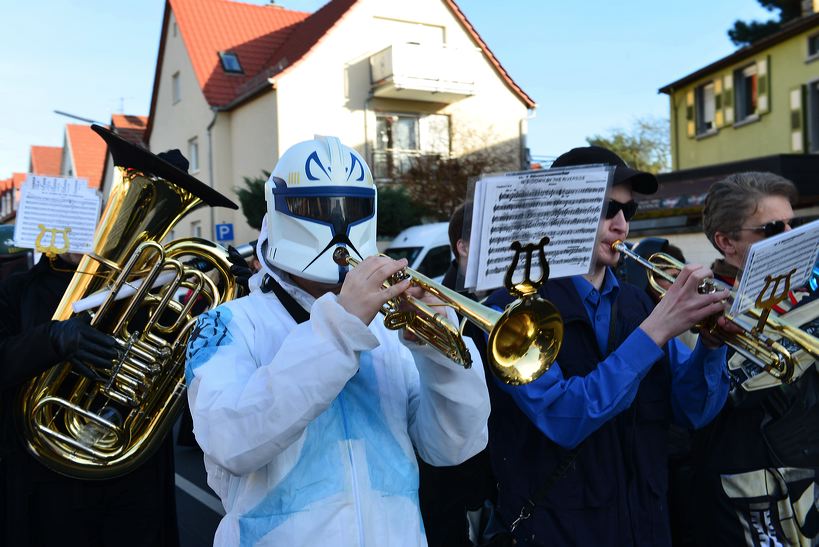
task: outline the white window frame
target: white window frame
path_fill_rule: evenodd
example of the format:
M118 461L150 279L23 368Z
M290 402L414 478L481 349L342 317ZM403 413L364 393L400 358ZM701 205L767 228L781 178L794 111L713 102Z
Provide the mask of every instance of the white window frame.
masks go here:
M819 59L819 33L815 33L807 37L806 42L806 62L810 62ZM813 41L814 47L814 51L811 51L811 45Z
M704 136L716 133L716 95L715 82L712 80L697 87L695 91L695 96L696 136Z
M201 238L202 236L202 225L201 221L192 221L191 224L191 233L192 237L196 237Z
M199 172L199 154L198 137L195 136L188 140L188 150L189 172L193 174Z
M758 120L759 116L758 112L759 108L759 81L758 68L756 63L752 63L734 71L734 126ZM753 111L750 111L747 101L745 80L753 78L756 88L754 91L756 95L756 102L753 106Z

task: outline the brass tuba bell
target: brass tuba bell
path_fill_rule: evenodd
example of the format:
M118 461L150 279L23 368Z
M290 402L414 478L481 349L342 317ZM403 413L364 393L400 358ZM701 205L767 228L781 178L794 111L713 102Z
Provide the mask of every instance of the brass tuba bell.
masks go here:
M208 241L192 238L161 244L175 226L186 214L204 205L238 208L230 199L155 156L99 126L91 126L109 145L116 170L110 196L94 236L93 253L83 257L52 319L63 320L73 316L73 304L94 300L91 325L115 338L120 356L111 369L93 369L100 378L93 380L75 371L70 363L59 364L29 382L22 391L20 417L27 447L35 459L57 472L77 478L104 479L127 473L145 461L158 447L186 403L184 369L186 343L195 321L194 305L209 309L235 297L237 289L225 249ZM215 282L199 269L186 266L192 260L209 265L219 278ZM191 292L185 305L173 298L180 289Z

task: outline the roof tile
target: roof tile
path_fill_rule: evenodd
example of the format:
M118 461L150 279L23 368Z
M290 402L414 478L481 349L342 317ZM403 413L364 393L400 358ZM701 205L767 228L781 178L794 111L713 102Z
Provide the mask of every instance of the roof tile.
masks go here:
M36 175L49 176L59 176L63 149L62 147L44 146L33 146L31 148L31 165L32 173Z
M89 188L99 188L101 184L107 149L105 142L87 125L66 124L66 142L71 154L74 167L74 176L88 179Z

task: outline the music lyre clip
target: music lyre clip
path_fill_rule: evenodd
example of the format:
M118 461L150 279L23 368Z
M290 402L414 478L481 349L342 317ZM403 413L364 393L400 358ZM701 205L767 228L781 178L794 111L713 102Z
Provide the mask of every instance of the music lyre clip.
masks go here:
M68 252L70 245L69 237L68 235L71 231L71 227L67 227L63 229L53 228L47 228L42 224L37 224L40 231L35 240L35 250L51 257ZM51 233L51 239L48 246L43 246L42 241L48 231ZM56 247L57 233L62 234L63 242L63 247Z
M752 329L752 333L756 335L763 332L772 308L785 299L790 291L791 276L796 272L796 267L788 273L774 277L768 274L765 279L765 284L756 299L755 306L761 310L757 325ZM770 286L771 289L770 296L766 298L764 297ZM779 288L784 280L784 287L782 291L777 294Z
M538 289L549 279L549 266L545 256L544 248L550 241L550 237L543 237L538 244L531 243L523 245L518 241L512 241L511 248L515 253L511 263L504 277L504 286L513 296L521 298L537 293ZM518 283L513 283L513 276L516 270L522 253L525 253L524 279ZM539 265L541 272L539 278L533 279L531 274L532 264L532 255L537 249L538 253Z

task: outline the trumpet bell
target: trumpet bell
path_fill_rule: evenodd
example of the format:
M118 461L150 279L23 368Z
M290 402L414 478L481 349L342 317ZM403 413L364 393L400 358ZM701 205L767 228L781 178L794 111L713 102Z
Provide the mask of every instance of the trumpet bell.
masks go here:
M555 360L561 348L564 328L560 314L552 304L545 300L531 298L516 301L509 305L490 333L488 341L487 351L492 371L505 383L511 385L522 385L534 381L546 371Z

